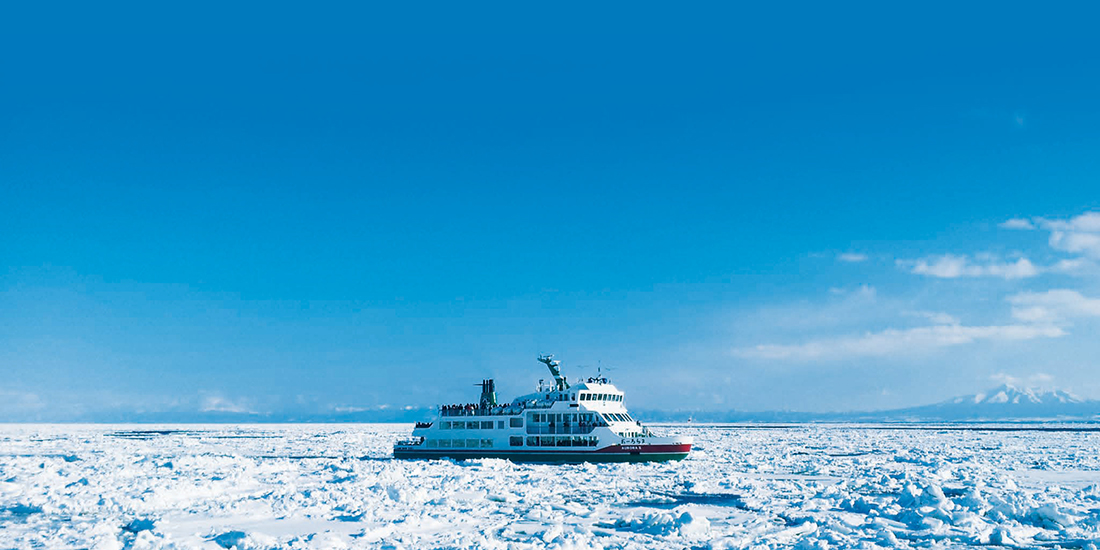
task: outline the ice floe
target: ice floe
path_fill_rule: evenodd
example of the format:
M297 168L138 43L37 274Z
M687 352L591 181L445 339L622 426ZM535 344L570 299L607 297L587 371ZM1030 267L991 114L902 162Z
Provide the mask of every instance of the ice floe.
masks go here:
M0 425L0 548L194 549L351 548L560 548L915 548L982 547L1095 549L1100 536L1100 435L1097 431L951 430L826 425L762 427L740 426L671 426L665 431L694 435L699 449L682 462L659 464L516 464L502 460L406 461L390 459L391 443L409 430L404 425L281 425L154 427L83 425Z

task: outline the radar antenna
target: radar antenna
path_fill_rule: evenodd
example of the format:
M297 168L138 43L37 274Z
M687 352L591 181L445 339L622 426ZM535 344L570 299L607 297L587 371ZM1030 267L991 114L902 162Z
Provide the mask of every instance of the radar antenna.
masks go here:
M556 382L556 391L563 391L570 387L566 380L566 378L561 375L560 368L560 361L553 359L554 355L550 354L548 355L541 355L538 357L538 361L543 363L548 367Z

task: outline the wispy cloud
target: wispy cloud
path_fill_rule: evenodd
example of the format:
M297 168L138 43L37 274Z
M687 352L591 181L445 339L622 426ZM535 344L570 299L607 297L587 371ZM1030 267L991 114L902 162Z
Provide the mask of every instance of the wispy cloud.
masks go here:
M4 390L0 390L0 413L7 415L31 412L40 411L46 408L46 403L35 393L31 392Z
M846 252L848 253L842 253L837 256L837 260L842 262L853 263L859 263L868 260L868 256L864 254L860 253Z
M1021 230L1032 230L1037 228L1030 220L1021 218L1013 218L999 224L999 227L1006 229Z
M964 326L957 317L946 313L931 311L904 311L903 315L928 319L935 325L903 329L891 329L854 335L844 335L795 344L765 344L733 350L735 355L753 359L805 361L838 359L875 356L903 356L935 349L984 341L1016 341L1067 336L1068 321L1075 318L1100 317L1100 299L1087 297L1076 291L1067 289L1055 289L1042 292L1022 292L1005 299L1012 306L1011 314L1016 323L1003 325Z
M1084 256L1094 259L1100 259L1100 212L1086 212L1077 216L1065 220L1037 217L1029 219L1016 218L1008 220L1000 224L1002 228L1022 230L1033 230L1042 229L1050 232L1049 243L1052 248L1061 251Z
M1092 317L1100 317L1100 299L1086 297L1074 290L1064 289L1054 289L1043 292L1026 292L1013 295L1008 298L1008 302L1012 305L1012 314L1017 320L1034 323L1053 323L1064 322L1073 318Z
M741 357L756 359L805 361L818 360L834 360L859 357L882 356L904 356L946 347L974 343L980 341L1011 341L1061 337L1067 333L1058 326L1026 324L1009 325L979 326L941 325L903 329L891 329L859 335L822 339L800 344L788 345L768 344L734 350L734 354Z
M915 274L945 279L986 277L1001 278L1008 280L1029 278L1037 276L1052 268L1037 266L1026 258L1019 258L1014 261L1004 261L993 258L973 259L966 255L946 254L917 260L897 260L898 266Z
M1055 378L1051 375L1043 372L1039 372L1023 376L1014 376L1003 372L999 372L990 376L990 379L998 383L1021 387L1042 387L1050 384Z
M247 404L247 400L231 400L221 395L212 394L204 396L200 409L201 412L217 412L246 413L255 414L256 412Z
M907 311L902 314L912 317L918 317L926 319L935 324L942 325L956 325L961 323L960 319L954 316L944 312L926 311Z

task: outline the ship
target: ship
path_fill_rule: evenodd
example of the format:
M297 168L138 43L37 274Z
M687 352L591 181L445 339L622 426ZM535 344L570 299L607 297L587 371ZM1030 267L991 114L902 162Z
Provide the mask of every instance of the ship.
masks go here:
M410 437L395 442L393 452L396 459L467 459L498 458L521 462L659 462L681 460L689 455L694 439L686 436L660 436L631 416L625 407L625 394L601 374L573 384L561 373L560 362L551 355L537 357L550 371L554 382L540 381L536 392L518 397L507 403L498 403L494 379L482 379L480 400L476 403L438 406L436 417L430 421L416 423Z

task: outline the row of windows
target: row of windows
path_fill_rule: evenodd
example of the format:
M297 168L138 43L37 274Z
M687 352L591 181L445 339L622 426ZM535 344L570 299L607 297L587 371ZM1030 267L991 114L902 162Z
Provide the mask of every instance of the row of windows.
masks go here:
M587 401L591 400L602 401L623 401L623 395L617 394L606 394L584 393L580 393L580 401Z
M425 446L431 448L489 448L493 447L493 439L426 439Z
M593 436L589 437L570 436L528 436L526 440L527 446L534 447L590 447L597 446L598 442L598 438Z
M545 423L552 422L560 424L564 422L576 424L578 421L583 422L590 423L594 421L595 417L594 413L529 413L529 421L533 423Z
M603 416L611 420L625 422L631 422L634 420L626 414L616 413L603 413Z
M499 420L497 421L442 421L440 424L440 429L494 429L494 424L496 429L505 429L505 420ZM523 426L523 418L511 418L509 421L509 427L518 428Z
M527 436L526 445L530 447L593 447L598 445L598 438L594 437L562 436ZM493 439L426 439L425 446L429 448L493 448ZM525 439L521 436L511 436L509 440L509 445L514 447L523 446Z

